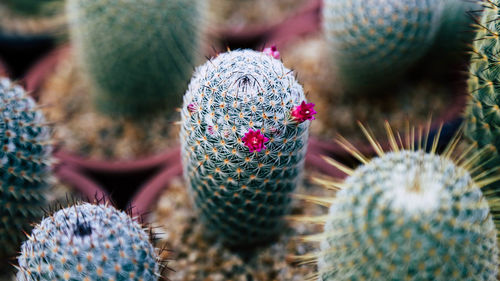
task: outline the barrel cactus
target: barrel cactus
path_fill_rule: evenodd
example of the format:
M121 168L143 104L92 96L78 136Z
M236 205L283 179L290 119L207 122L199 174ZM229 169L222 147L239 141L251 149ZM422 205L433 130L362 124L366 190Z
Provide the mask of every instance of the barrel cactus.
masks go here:
M283 224L282 218L289 210L290 195L299 181L304 162L310 121L315 113L312 103L306 103L302 87L296 82L293 72L283 66L280 61L265 53L248 50L237 50L221 54L196 69L188 89L184 97L180 136L184 175L189 187L190 194L207 226L220 236L225 243L231 245L253 244L266 241L277 234Z
M92 84L97 108L104 113L137 118L179 106L193 68L200 43L200 32L202 24L202 0L101 0L97 1L79 0L69 0L67 4L67 12L70 24L70 32L76 55Z
M474 19L475 19L481 10L481 7L477 1L459 0L445 0L443 15L440 25L439 31L436 37L436 46L434 49L442 56L445 51L453 51L461 55L465 54L464 48L468 45L471 44L474 37L473 28Z
M332 160L330 162L348 174L344 181L321 181L322 185L340 188L334 198L307 199L330 203L328 215L307 220L320 221L324 224L324 232L319 235L308 236L308 240L318 242L321 250L311 256L318 261L317 279L322 281L341 280L435 280L439 281L454 280L497 280L499 264L495 210L497 204L490 205L480 188L500 178L495 172L483 172L479 170L481 152L473 152L469 149L456 158L452 156L459 141L456 137L441 156L436 154L437 138L432 142L432 148L427 152L427 140L420 141L418 146L411 142L413 134L409 133L404 147L399 146L401 138L388 127L389 141L393 151L383 152L377 142L370 138L379 156L370 160L355 150L352 145L345 145L363 164L355 169L350 169Z
M0 245L0 258L9 258L17 253L19 247L24 237L23 232L31 229L31 222L37 220L43 215L42 209L46 203L44 195L49 185L51 175L50 170L52 148L50 142L51 132L45 121L42 113L37 107L33 99L29 97L21 87L16 85L6 78L0 78L0 139L1 143L0 156ZM5 260L2 264L6 264Z
M125 213L107 205L98 205L87 203L81 203L58 211L53 215L42 220L35 228L21 248L21 252L18 258L18 266L17 281L86 280L143 281L156 281L160 276L160 264L157 251L150 242L150 235L135 221Z
M489 147L493 153L486 164L489 167L497 167L500 163L499 151L500 147L500 100L498 84L500 84L500 78L499 74L500 68L498 64L498 50L500 43L497 37L500 30L499 9L500 1L496 0L481 1L484 9L477 32L476 39L473 44L473 50L471 60L468 84L470 95L469 103L465 115L465 135L480 148Z
M397 75L402 73L423 56L433 43L438 30L442 15L443 5L442 0L325 0L323 12L323 27L327 41L341 79L346 89L357 91L363 89L378 87L387 83Z

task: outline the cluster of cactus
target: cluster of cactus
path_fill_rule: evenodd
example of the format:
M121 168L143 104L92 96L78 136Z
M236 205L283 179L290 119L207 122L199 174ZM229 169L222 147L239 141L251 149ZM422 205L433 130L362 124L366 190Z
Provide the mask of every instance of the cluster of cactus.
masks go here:
M184 174L193 200L207 226L219 235L224 242L229 245L252 244L267 241L277 234L283 224L282 217L289 212L290 193L296 188L303 167L308 137L309 120L313 118L314 111L313 104L306 104L302 87L296 82L293 72L288 69L276 58L277 54L276 50L269 49L266 53L247 50L238 50L220 54L196 69L184 98L180 137Z
M102 0L98 1L78 0L68 0L67 9L70 25L70 32L76 55L92 84L97 108L105 113L134 117L140 117L179 106L197 56L202 20L202 0L161 0L156 1L142 0Z
M51 146L50 142L51 132L41 112L37 107L34 100L28 96L22 87L15 85L6 78L0 78L0 163L0 258L8 258L16 254L24 236L22 231L29 231L31 227L30 223L38 219L43 215L42 210L46 202L44 194L47 190L50 178Z
M142 281L156 281L160 276L160 263L157 251L150 242L150 235L135 221L125 213L117 210L112 206L83 203L60 210L51 216L44 219L36 226L26 242L22 245L18 263L17 281L88 280Z
M500 23L499 19L500 11L499 7L500 1L496 0L482 1L484 8L483 14L480 21L475 42L474 40L470 68L470 72L468 84L470 95L470 100L465 115L465 135L472 141L476 143L479 149L489 146L494 154L484 164L488 167L497 167L500 163L499 151L500 149L500 98L498 86L500 83L500 67L498 64L498 49L500 45L497 37L500 30Z

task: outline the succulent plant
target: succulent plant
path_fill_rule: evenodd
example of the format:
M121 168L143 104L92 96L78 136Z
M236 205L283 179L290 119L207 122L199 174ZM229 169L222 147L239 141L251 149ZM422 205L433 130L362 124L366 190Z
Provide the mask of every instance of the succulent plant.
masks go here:
M443 5L442 0L325 0L323 11L323 26L329 49L332 55L342 83L347 90L356 91L382 86L401 74L422 57L433 44L441 20Z
M479 149L486 147L491 148L492 152L485 166L490 167L497 167L500 163L499 151L500 147L500 92L497 86L500 82L497 48L500 47L497 37L500 30L499 9L500 1L496 0L482 2L484 9L477 32L476 39L473 44L468 84L470 96L469 104L466 110L465 117L465 134L472 142L476 143Z
M51 132L45 121L43 114L37 107L34 100L28 96L22 87L16 85L6 78L0 78L0 170L0 246L0 258L8 258L15 255L24 237L23 232L31 229L31 222L38 219L43 215L42 208L46 203L44 195L48 187L51 176L50 169L52 151L50 142Z
M18 262L17 281L79 280L150 281L157 280L160 276L160 265L158 254L150 241L150 235L134 220L125 213L107 205L99 205L87 203L81 203L58 211L54 214L42 220L33 230L28 239L22 246Z
M202 17L201 0L101 0L97 1L79 0L68 0L67 11L70 24L70 32L76 55L92 84L97 106L102 112L138 118L179 106L193 68L200 43L200 29Z
M203 220L209 228L219 235L226 244L233 245L252 244L266 241L277 234L283 224L282 218L289 210L290 194L295 188L299 180L303 166L308 136L309 121L315 113L312 104L306 104L302 87L296 82L293 72L283 66L281 62L270 55L250 50L237 50L221 54L197 68L184 97L180 136L184 175L189 187L190 194L201 214Z
M370 160L361 155L350 145L345 145L363 164L354 170L341 165L333 160L328 161L347 173L348 177L343 182L323 181L323 185L340 188L335 197L316 199L330 205L328 215L319 219L324 225L324 233L309 237L311 241L320 242L320 250L316 255L319 273L314 277L322 281L343 280L497 280L499 264L496 226L492 209L480 189L485 185L500 178L491 173L477 173L477 167L481 165L479 157L482 152L461 154L456 160L452 155L459 138L453 140L443 155L436 155L437 136L429 152L425 152L427 145L415 149L409 138L405 147L401 147L392 130L388 127L389 138L392 148L391 152L383 152L379 144L370 137L379 156Z

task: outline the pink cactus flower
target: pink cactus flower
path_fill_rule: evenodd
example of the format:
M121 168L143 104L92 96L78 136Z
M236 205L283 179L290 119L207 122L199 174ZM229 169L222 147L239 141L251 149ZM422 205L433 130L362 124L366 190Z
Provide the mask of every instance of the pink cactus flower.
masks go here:
M271 45L273 46L264 49L263 52L264 53L273 57L276 59L280 59L280 53L275 45Z
M269 139L263 135L261 134L260 130L255 130L254 132L251 128L249 130L242 139L245 145L249 148L250 152L260 152L261 150L266 148L264 144L265 142L269 141Z
M196 112L197 110L197 105L192 103L190 103L187 107L188 111L191 113Z
M306 104L305 101L301 101L303 102L298 106L297 106L293 109L291 114L296 121L300 123L301 123L307 120L315 120L315 118L313 115L317 113L314 109L315 104L311 103Z

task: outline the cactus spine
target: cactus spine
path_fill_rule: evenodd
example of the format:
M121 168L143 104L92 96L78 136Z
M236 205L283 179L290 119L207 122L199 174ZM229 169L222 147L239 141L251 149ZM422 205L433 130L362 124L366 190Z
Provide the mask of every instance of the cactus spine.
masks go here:
M500 163L499 153L500 145L500 92L497 86L500 82L498 59L498 53L496 50L500 47L500 43L497 37L500 30L499 11L500 1L496 0L482 2L484 9L473 46L468 84L470 96L469 104L465 114L465 135L472 141L477 144L479 148L489 147L493 152L487 164L488 167L497 167Z
M302 88L296 81L291 71L285 68L281 62L269 55L249 50L237 50L222 54L197 68L184 98L184 105L182 109L182 124L180 136L184 175L189 187L190 193L206 225L220 235L224 242L231 245L248 244L263 242L276 235L282 226L282 216L288 213L290 199L289 195L295 188L303 167L308 135L309 120L315 112L312 108L312 104L306 104Z
M438 29L442 14L442 0L325 0L323 12L323 27L329 47L343 83L347 89L356 90L378 87L386 83L396 75L402 73L423 56L433 43Z
M60 210L37 225L22 247L18 260L19 264L18 268L17 281L82 280L149 281L158 280L160 267L156 251L152 245L148 233L135 221L125 213L117 210L111 206L83 203Z
M23 232L31 229L30 223L42 216L41 210L45 203L44 193L48 187L50 172L51 147L49 142L51 133L40 110L38 110L33 99L29 97L21 87L14 84L6 78L0 78L0 163L0 245L0 258L8 258L15 255L24 237Z
M179 106L193 67L200 42L200 30L202 14L201 4L203 0L102 0L98 1L78 0L69 0L67 7L70 24L70 31L77 57L94 87L96 104L100 110L111 115L116 114L133 117L139 117Z
M345 181L328 183L324 185L341 187L334 198L318 198L319 202L331 203L328 215L322 218L325 232L309 240L320 242L320 251L316 256L318 260L318 279L322 281L341 280L435 280L439 281L454 280L497 280L499 261L498 256L497 231L492 211L480 188L499 178L491 173L476 173L481 152L461 155L457 163L451 156L459 139L454 139L441 157L436 154L437 136L429 153L425 147L415 150L409 137L406 147L399 147L393 131L387 125L392 151L386 153L381 151L377 142L370 136L370 140L379 153L379 157L369 160L352 149L353 154L364 163L355 170L341 166L335 161L330 162L350 175ZM490 206L496 209L498 204Z

